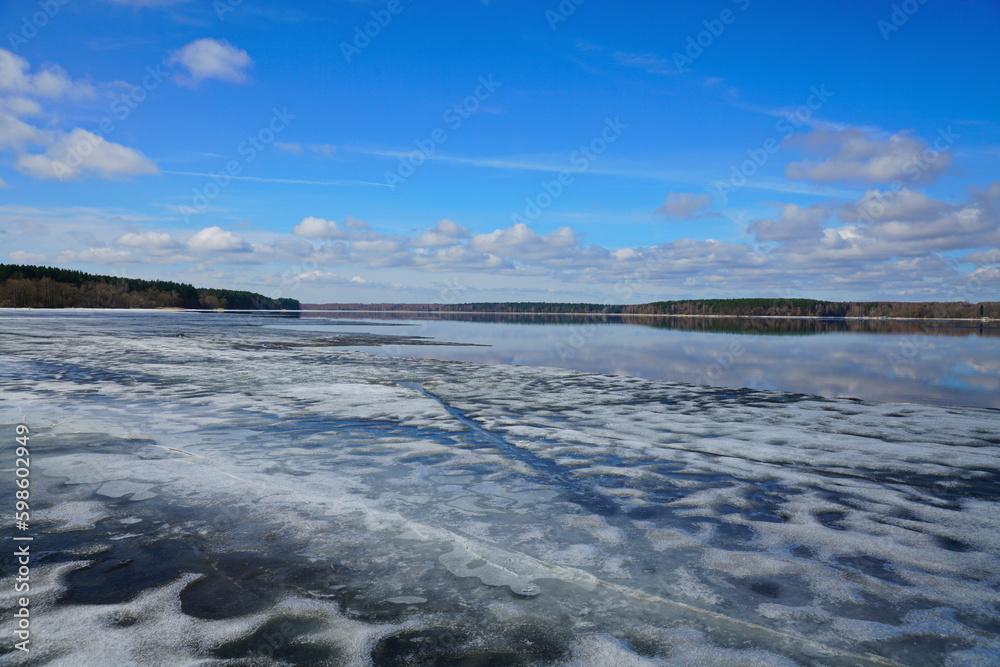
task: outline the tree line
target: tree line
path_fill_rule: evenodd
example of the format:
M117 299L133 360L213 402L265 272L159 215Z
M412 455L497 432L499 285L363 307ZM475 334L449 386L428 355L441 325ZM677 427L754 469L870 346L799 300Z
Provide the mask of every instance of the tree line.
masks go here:
M84 273L80 271L40 266L0 264L0 307L13 308L168 308L254 310L299 310L299 301L292 299L272 299L252 292L221 289L196 288L192 285L170 281L154 281Z
M973 319L986 317L1000 320L1000 302L967 303L963 302L838 302L793 298L737 298L664 301L633 305L615 305L584 303L505 302L453 304L340 304L306 305L307 310L353 310L373 312L430 311L466 313L508 313L523 314L540 313L567 314L666 315L802 317L841 318L950 318Z

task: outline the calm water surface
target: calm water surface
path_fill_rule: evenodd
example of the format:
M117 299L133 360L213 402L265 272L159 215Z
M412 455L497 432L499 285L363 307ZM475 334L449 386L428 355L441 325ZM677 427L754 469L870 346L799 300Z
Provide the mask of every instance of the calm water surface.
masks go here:
M978 323L867 322L662 318L498 316L465 314L453 316L390 315L374 317L366 313L309 313L299 321L272 325L333 333L352 332L426 336L437 340L477 344L485 347L397 346L356 348L375 354L485 363L548 366L689 383L744 387L873 400L1000 408L1000 322Z

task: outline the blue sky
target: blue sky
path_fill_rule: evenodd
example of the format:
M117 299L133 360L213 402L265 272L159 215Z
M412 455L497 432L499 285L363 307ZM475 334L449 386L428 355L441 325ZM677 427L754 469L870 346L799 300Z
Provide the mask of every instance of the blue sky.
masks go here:
M998 299L1000 250L1000 1L768 3L753 0L665 3L489 0L440 3L410 1L5 0L0 7L0 261L47 264L96 272L246 289L318 302L535 300L629 302L688 297L803 296L832 299L975 300Z

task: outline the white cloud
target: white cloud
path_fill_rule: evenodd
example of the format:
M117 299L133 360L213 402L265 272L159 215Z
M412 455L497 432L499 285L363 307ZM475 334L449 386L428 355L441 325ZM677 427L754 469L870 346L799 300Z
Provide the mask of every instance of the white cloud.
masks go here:
M324 157L331 157L337 153L337 147L330 144L308 144L276 142L275 147L284 152L300 156L304 154L306 150L317 155Z
M36 100L25 97L15 95L4 98L0 98L0 109L5 109L15 116L37 116L42 114L42 107Z
M45 141L44 135L35 127L24 122L12 115L0 112L0 150L8 150L12 149L21 150L28 144L38 144Z
M303 150L301 144L296 143L278 142L274 142L274 146L280 151L296 155L303 155Z
M294 281L309 282L342 282L338 275L334 273L318 270L301 273L294 277Z
M362 220L353 217L349 215L345 217L344 227L348 229L357 230L366 230L370 229L369 225Z
M361 253L369 253L380 254L393 253L399 251L403 245L401 240L389 238L377 238L370 240L356 240L351 245L352 249Z
M668 218L689 219L708 216L713 214L704 213L699 215L701 211L710 207L712 203L711 197L707 194L681 193L670 192L662 206L655 212Z
M39 179L73 180L86 177L112 178L116 177L159 173L157 165L138 150L108 141L88 131L78 128L55 139L43 154L22 154L16 163L21 171Z
M803 207L793 204L788 204L783 207L776 219L762 219L754 220L748 230L756 235L757 240L765 242L780 241L811 240L818 240L822 235L822 225L833 213L823 205L815 204L808 207Z
M509 261L492 254L479 252L462 245L454 245L434 250L420 248L415 251L414 262L417 266L429 271L490 270L513 270L513 264Z
M7 256L9 261L16 264L33 264L43 262L46 260L46 256L41 254L33 253L22 251L14 251L7 254Z
M153 251L174 249L180 246L176 240L168 234L151 231L145 232L130 232L122 235L115 240L115 244L135 248L139 248Z
M190 43L173 53L168 60L168 64L181 66L187 70L187 74L178 76L177 81L184 85L196 85L205 80L217 80L240 84L248 82L246 70L254 64L247 52L225 41L208 38L203 38Z
M434 228L426 231L410 242L411 247L426 248L444 247L453 245L461 239L468 238L471 233L469 229L460 225L449 219L441 219Z
M529 257L550 256L554 253L579 245L574 230L568 227L561 227L547 235L539 235L523 223L517 223L509 228L495 230L493 233L474 235L470 242L470 247L481 252L493 254L502 257Z
M306 241L292 238L279 238L268 244L253 244L253 253L267 261L298 261L315 253L312 244Z
M347 233L337 225L339 224L334 221L311 216L304 219L292 229L292 233L297 236L310 239L341 239L347 237Z
M912 222L932 219L954 211L956 207L939 200L932 200L924 193L905 188L895 191L868 190L860 200L848 203L841 207L839 214L843 220L851 222L878 219Z
M156 165L139 151L106 140L80 128L68 132L37 127L21 119L27 116L43 116L42 107L35 98L61 99L79 99L94 96L94 88L89 83L73 81L63 69L53 64L33 73L27 60L0 48L0 150L15 153L15 164L20 171L38 179L64 179L73 180L86 177L111 178L134 175L157 173ZM40 153L28 153L31 146L41 146L45 150ZM53 127L59 119L53 116L43 127Z
M875 183L889 183L895 181L926 183L933 181L951 165L952 155L948 152L932 151L923 139L914 137L906 130L882 139L874 138L860 128L833 130L820 128L806 135L795 135L788 140L787 145L797 147L807 154L816 155L820 159L789 163L785 175L791 179L803 179L821 183L848 182ZM936 139L939 149L945 149L948 145Z
M224 230L217 226L203 229L195 234L186 241L186 247L195 252L247 252L251 249L248 243L234 233Z
M207 227L180 244L183 234L179 229L150 229L149 221L132 220L128 212L101 213L83 209L40 212L24 207L0 206L0 228L4 229L3 245L23 253L48 256L59 261L121 264L233 264L282 266L285 284L290 275L319 295L326 284L377 290L372 299L393 299L387 283L401 281L420 289L420 277L445 272L463 276L458 279L503 288L520 284L526 293L564 298L589 291L595 300L637 301L671 297L778 294L783 288L816 292L848 290L862 298L941 296L961 285L960 263L983 264L997 256L983 250L1000 247L1000 219L995 206L1000 190L992 184L971 194L964 202L946 203L916 192L898 191L884 209L892 216L873 220L855 219L862 203L882 199L890 193L872 190L853 202L810 205L779 204L775 216L750 223L752 238L739 242L683 238L659 245L620 248L586 245L570 226L542 234L523 224L476 235L452 220L441 220L433 228L400 235L373 230L357 219L347 217L341 225L321 218L305 218L290 235L255 229L244 232L253 243L219 227ZM984 286L997 278L994 271L966 275ZM61 238L73 249L56 255ZM78 251L80 242L93 247Z
M969 263L973 263L986 265L991 264L1000 264L1000 248L994 248L994 249L987 251L974 252L962 257L960 261Z
M78 251L62 251L56 257L56 262L103 264L115 265L124 264L135 264L139 261L128 251L122 251L109 248L97 247Z
M51 65L33 74L29 71L30 67L28 61L8 50L0 48L0 94L24 96L24 95L54 99L65 97L73 99L92 98L96 91L89 83L72 80L63 68Z

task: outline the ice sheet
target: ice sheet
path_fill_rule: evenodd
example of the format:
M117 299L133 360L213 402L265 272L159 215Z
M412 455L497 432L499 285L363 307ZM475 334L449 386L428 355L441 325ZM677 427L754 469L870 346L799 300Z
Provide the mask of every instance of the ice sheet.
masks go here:
M32 428L33 505L39 550L38 654L0 654L16 664L139 664L161 650L166 664L425 664L429 659L531 664L807 665L976 664L1000 663L1000 506L1000 412L868 402L701 387L549 369L375 357L326 345L316 332L264 327L260 318L156 313L40 314L0 314L0 430L25 420ZM15 604L0 581L3 618ZM12 451L5 451L2 474L11 475Z

